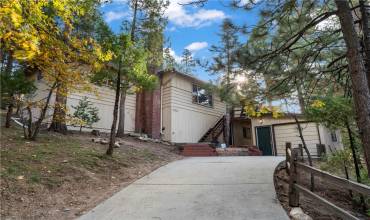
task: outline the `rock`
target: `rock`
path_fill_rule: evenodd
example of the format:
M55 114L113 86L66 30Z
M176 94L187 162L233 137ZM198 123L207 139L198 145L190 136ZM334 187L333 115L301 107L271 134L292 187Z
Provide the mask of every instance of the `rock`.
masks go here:
M68 208L64 208L63 211L66 212L70 211L70 209Z
M292 219L293 220L313 220L309 215L305 214L301 208L299 207L295 207L297 208L292 208L289 214Z
M22 176L17 176L17 178L15 179L19 180L23 180L24 178L23 174Z
M92 142L96 143L100 143L102 139L100 138L94 138L93 137Z
M61 162L66 163L68 162L68 160L64 160Z
M91 131L91 134L95 136L100 136L100 131L99 130L95 130L95 129Z
M171 145L171 143L164 141L162 141L162 144L169 146Z
M115 148L119 148L120 147L120 143L119 142L115 142L114 146Z
M127 135L134 137L139 137L142 135L139 133L130 133Z
M143 141L147 141L149 139L145 137L139 137L138 139Z
M100 141L101 144L108 144L110 142L106 141L108 140L102 139Z

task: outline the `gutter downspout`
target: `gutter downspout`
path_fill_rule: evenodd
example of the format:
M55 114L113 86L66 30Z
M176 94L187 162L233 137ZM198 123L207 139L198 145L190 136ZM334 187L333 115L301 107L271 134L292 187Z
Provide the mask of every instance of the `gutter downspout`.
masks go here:
M160 119L161 117L160 122L160 139L162 140L164 136L163 129L162 131L163 125L163 76L161 76L160 79Z

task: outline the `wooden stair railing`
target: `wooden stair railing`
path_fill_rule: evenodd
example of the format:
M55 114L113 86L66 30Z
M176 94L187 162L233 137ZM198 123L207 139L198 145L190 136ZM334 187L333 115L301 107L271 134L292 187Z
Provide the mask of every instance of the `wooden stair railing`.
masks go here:
M224 116L218 120L215 125L211 128L200 138L199 142L211 142L216 138L218 138L223 131L224 130L224 126L225 116Z
M232 113L232 117L233 117L240 118L238 117L242 118L246 117L246 113L245 112L244 107L236 107L238 108L233 108Z

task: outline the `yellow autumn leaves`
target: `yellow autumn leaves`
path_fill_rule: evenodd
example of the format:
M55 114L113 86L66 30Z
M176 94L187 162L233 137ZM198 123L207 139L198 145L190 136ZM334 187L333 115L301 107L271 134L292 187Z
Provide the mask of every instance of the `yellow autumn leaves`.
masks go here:
M325 107L325 103L323 101L319 100L314 100L311 105L311 107L320 109L321 108Z
M13 51L13 55L16 59L21 60L28 60L33 58L39 52L38 48L39 42L37 35L37 31L30 25L26 25L26 21L22 15L23 12L22 7L22 1L5 1L1 3L0 12L0 38L3 44L2 47L8 48ZM30 6L36 4L43 5L41 1L37 3L32 1Z
M20 64L24 63L35 68L41 72L45 81L51 84L55 82L62 84L69 89L80 88L86 88L87 79L94 70L101 69L102 63L112 59L113 53L109 51L105 53L98 43L94 40L88 37L79 37L74 34L74 21L80 16L84 15L88 2L75 0L40 0L36 1L24 0L3 0L0 4L0 37L2 49L7 50Z
M270 107L266 106L262 106L256 107L255 105L249 104L245 106L244 109L248 116L253 117L260 117L267 114L271 114L273 118L278 118L284 115L283 114L283 113L279 107L274 106Z

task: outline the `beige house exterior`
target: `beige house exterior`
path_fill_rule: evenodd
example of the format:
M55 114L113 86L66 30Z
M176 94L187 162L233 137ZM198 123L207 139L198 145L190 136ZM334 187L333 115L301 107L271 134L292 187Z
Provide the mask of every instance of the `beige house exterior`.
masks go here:
M206 83L192 76L173 71L171 72L166 72L162 74L162 84L161 86L162 90L161 95L162 103L161 107L162 117L162 131L163 139L175 143L197 143L200 139L226 112L226 106L216 94L211 94L212 98L212 105L202 105L193 100L193 86L201 86Z
M206 82L200 80L193 76L175 71L165 71L158 74L160 82L156 93L160 95L149 96L152 100L144 103L144 108L160 113L158 117L145 117L137 109L138 103L136 94L127 94L125 108L125 133L139 132L137 126L138 120L149 120L158 122L156 131L163 140L174 143L194 143L203 142L226 143L223 136L224 126L224 116L226 112L226 106L217 95L206 90ZM285 116L278 118L273 118L269 115L265 115L259 118L249 118L241 115L234 115L231 120L231 140L230 145L234 147L242 147L257 146L265 155L278 156L285 155L285 142L291 142L294 147L301 143L296 123L292 117ZM100 120L89 128L83 128L84 132L96 129L105 132L110 132L112 122L115 93L111 88L92 85L92 92L73 92L68 95L67 102L68 114L72 115L74 110L71 106L77 106L79 101L85 97L98 109ZM303 134L309 150L313 156L318 156L317 144L324 144L328 153L332 150L343 148L340 131L332 131L321 125L308 121L299 115ZM48 87L43 80L37 80L36 84L38 90L33 100L42 100L48 95ZM50 122L53 111L51 107L47 113L46 122ZM77 130L80 128L68 125L69 130ZM55 95L52 95L50 106L54 105ZM38 114L33 112L34 119ZM218 131L212 132L217 127Z
M259 118L246 118L233 121L233 144L236 146L249 146L251 145L256 146L261 150L266 150L266 155L270 155L281 156L285 155L286 142L290 142L293 147L297 147L302 142L299 136L298 128L296 122L292 117L287 115L279 118L274 118L270 115L266 115ZM343 144L339 130L332 131L322 125L308 121L303 116L298 116L298 120L300 121L303 136L307 146L312 156L320 156L317 147L318 144L325 145L325 151L329 153L334 150L343 148ZM250 132L246 136L245 131Z
M193 86L196 85L200 87L206 83L190 75L173 71L171 72L164 72L160 74L160 92L161 132L161 139L175 143L197 143L201 137L208 130L225 114L225 105L215 94L211 94L212 98L212 105L203 105L193 101ZM72 106L77 106L79 101L86 96L93 106L98 108L100 120L93 124L91 128L83 128L84 131L89 131L93 129L97 129L105 132L109 132L111 128L113 117L113 109L114 105L115 91L108 87L92 85L92 92L72 92L68 94L67 103L67 108L68 114L73 114L74 110ZM125 109L125 133L131 133L135 132L136 108L136 94L128 94L126 98ZM36 85L38 89L33 100L42 100L48 95L49 88L43 80L37 80ZM53 111L51 107L48 111L45 122L49 123L52 117ZM73 130L79 130L79 128L68 124L68 129ZM54 106L55 97L54 93L51 99L50 106ZM37 109L34 109L34 116L36 120L38 114Z
M99 86L91 85L92 92L72 92L68 94L67 103L67 114L73 115L74 110L72 106L77 106L80 100L87 97L90 102L92 102L93 106L98 108L99 112L98 113L100 120L93 124L92 128L84 128L83 131L89 131L93 129L97 129L105 132L109 132L111 127L113 118L112 116L114 104L115 91L108 87L104 86ZM125 111L125 131L128 133L135 131L135 120L136 98L136 94L130 94L126 96ZM37 88L38 88L33 100L42 100L48 95L49 89L48 85L42 80L37 80L35 83ZM53 109L49 107L47 114L45 122L50 123L52 118L53 113ZM55 93L51 96L50 106L53 106L55 101ZM34 120L36 120L37 115L39 114L38 109L33 109ZM68 129L73 130L79 130L79 127L70 125L68 125Z

